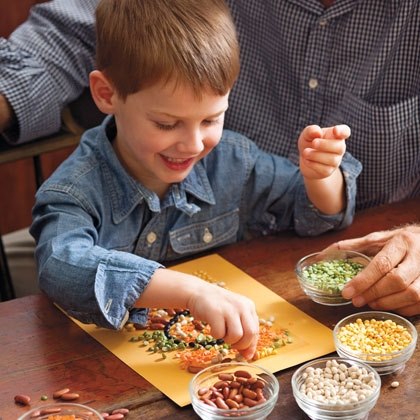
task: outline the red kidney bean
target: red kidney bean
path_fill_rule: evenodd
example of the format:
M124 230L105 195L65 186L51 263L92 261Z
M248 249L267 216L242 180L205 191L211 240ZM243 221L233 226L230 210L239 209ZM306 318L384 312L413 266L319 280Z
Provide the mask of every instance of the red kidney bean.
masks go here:
M231 399L228 398L226 401L226 403L230 408L234 408L238 409L239 408L239 404L235 401Z
M232 381L234 380L234 376L232 374L220 373L218 376L219 379L223 381Z
M208 405L213 406L211 407L217 408L217 406L214 402L209 399L203 399L203 402L207 404Z
M234 374L238 379L239 377L248 379L252 377L252 376L248 371L242 370L236 370Z
M118 408L120 409L116 409L112 411L112 414L124 414L124 415L128 414L130 410L126 408Z
M223 409L229 409L229 407L221 397L217 397L216 400L216 404L218 408Z
M68 392L69 393L64 393L60 398L65 401L72 401L77 399L81 396L80 395L76 393L72 393Z
M198 395L201 396L208 393L209 389L208 387L202 387L204 388L200 388L198 391Z
M221 389L229 385L228 384L226 381L219 381L217 382L212 386L217 389Z
M228 396L228 399L232 399L237 395L238 391L238 389L237 388L233 388L232 390L231 388Z
M124 414L118 413L114 414L112 414L107 417L107 420L119 420L124 419Z
M264 382L262 380L258 379L252 386L253 389L260 388L258 389L263 389L265 386Z
M245 397L243 401L243 403L249 407L253 407L253 406L257 405L257 401Z
M41 409L41 411L40 415L53 414L55 414L61 412L61 408L59 407L53 408L55 407L53 407L49 408Z
M233 399L237 402L240 403L242 403L243 399L244 398L242 394L238 394L236 395L235 395Z
M21 394L19 394L15 396L14 399L15 402L24 405L29 405L31 400L31 398L27 395Z
M257 393L247 388L244 388L242 392L243 396L247 398L249 398L255 400L257 397Z
M65 388L58 390L53 393L53 398L56 399L60 398L63 394L70 392L70 389L68 388Z

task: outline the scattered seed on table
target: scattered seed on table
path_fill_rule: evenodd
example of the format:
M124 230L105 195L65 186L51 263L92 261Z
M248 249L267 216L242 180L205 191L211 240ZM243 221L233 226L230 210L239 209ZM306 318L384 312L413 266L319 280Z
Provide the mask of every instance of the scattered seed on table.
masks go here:
M63 394L70 392L70 389L68 388L65 388L58 390L53 393L53 398L56 399L60 398Z
M394 381L391 383L391 387L393 388L397 388L399 386L399 382L398 381Z
M19 394L15 396L14 399L15 402L24 405L29 405L31 400L31 398L27 395L21 394Z
M47 395L43 395L39 398L43 401L44 401L48 400L48 396Z

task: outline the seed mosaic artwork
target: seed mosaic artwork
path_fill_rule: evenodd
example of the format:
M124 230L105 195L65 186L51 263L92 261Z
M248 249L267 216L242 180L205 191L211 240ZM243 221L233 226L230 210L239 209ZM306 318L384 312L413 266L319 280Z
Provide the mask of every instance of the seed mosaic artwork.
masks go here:
M147 351L158 355L161 360L166 359L169 355L180 362L180 367L192 373L196 373L209 365L233 360L242 361L241 355L228 344L219 339L212 338L210 326L202 321L194 319L188 309L172 309L154 308L149 313L148 322L146 326L128 323L125 328L129 331L144 330L141 334L130 336L129 342L138 343L140 347L146 347ZM277 354L277 349L293 342L293 338L288 330L273 329L274 315L267 320L260 318L260 332L255 355L253 361L266 357ZM224 288L226 283L219 281L215 281L213 277L205 271L199 270L191 274Z
M184 406L191 403L188 387L194 373L211 364L221 361L236 360L238 356L236 351L224 343L212 337L210 327L198 319L194 319L186 308L163 309L156 308L150 311L147 325L126 324L125 328L119 331L100 328L92 324L84 324L72 318L75 323L114 354L127 365L179 405ZM190 274L251 298L254 302L260 319L260 338L256 355L257 364L271 372L275 372L330 353L335 349L331 330L293 305L265 286L217 254L213 254L173 266L171 269Z

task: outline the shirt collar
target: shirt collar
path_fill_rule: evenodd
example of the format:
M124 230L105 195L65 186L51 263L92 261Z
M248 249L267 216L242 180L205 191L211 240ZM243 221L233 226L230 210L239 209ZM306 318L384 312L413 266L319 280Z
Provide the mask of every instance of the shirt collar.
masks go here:
M129 175L118 159L112 147L112 140L115 136L116 132L115 121L113 117L109 115L100 126L96 141L98 153L102 156L101 163L103 175L108 186L110 199L112 207L112 215L114 223L119 223L127 217L134 209L138 205L144 200L152 212L161 212L161 204L157 195L153 192L149 190ZM194 167L183 183L177 184L177 188L172 188L169 193L173 196L175 189L179 191L184 201L189 202L188 195L193 196L203 202L213 205L215 204L215 198L205 168L200 160ZM200 209L197 205L187 206L178 206L176 197L174 197L173 203L177 208L190 214L194 213Z

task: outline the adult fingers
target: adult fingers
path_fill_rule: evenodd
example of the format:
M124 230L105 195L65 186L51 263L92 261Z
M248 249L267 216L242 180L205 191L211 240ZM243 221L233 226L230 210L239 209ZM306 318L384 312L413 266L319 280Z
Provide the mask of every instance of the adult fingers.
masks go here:
M384 246L365 268L364 270L347 283L342 292L343 297L347 299L351 299L364 293L387 274L400 263L403 261L407 254L406 244L402 241L400 237L396 236L384 245ZM380 292L377 286L375 287L372 292L373 293L379 294Z
M415 254L408 253L400 264L387 273L378 281L361 295L354 298L352 303L356 306L361 306L376 301L387 306L389 309L398 308L412 303L416 303L419 297L416 291L417 286L413 285L420 277L420 266L416 258Z
M395 231L381 231L375 232L362 237L349 239L336 242L325 248L323 252L327 252L335 250L348 250L360 252L370 256L378 253L385 245L389 240L389 239L395 235Z
M381 310L391 310L407 316L416 315L420 314L420 276L416 280L411 283L407 288L400 292L389 295L368 303L372 309Z

